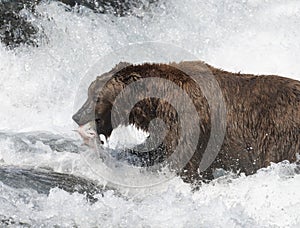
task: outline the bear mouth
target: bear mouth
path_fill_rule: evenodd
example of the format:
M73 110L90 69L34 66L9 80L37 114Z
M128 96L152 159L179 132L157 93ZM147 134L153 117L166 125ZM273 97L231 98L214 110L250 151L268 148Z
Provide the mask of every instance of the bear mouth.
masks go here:
M90 147L94 148L96 147L97 139L98 138L100 139L95 129L95 125L94 121L91 121L86 124L82 125L81 125L75 130L74 131L78 133L83 140L84 144ZM100 141L101 144L104 144L104 141L103 136Z

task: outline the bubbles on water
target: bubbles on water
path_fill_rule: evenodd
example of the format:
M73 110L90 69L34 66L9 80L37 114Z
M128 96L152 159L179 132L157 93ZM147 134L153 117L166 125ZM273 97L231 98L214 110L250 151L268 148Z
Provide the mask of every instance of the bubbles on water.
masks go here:
M95 195L98 201L91 203L86 200L85 196L78 193L69 193L57 188L52 189L48 195L39 194L31 190L10 188L0 183L1 198L0 221L11 221L25 223L32 225L50 225L69 226L73 225L82 226L96 226L100 224L104 227L119 226L134 227L138 224L142 226L168 227L181 226L197 226L212 227L235 226L250 227L255 226L266 227L272 224L282 227L299 225L298 210L300 206L295 193L299 188L299 175L291 179L275 180L276 173L286 165L283 164L273 165L266 171L247 177L241 177L222 182L214 181L209 184L204 184L196 193L191 193L190 187L178 178L173 179L169 184L159 189L146 190L124 194L124 196L118 196L112 191L108 191L101 195Z
M78 13L66 10L54 2L40 4L36 10L44 16L37 19L35 23L42 27L47 39L42 42L40 48L29 48L23 47L13 50L7 50L0 43L0 96L1 102L0 129L4 131L30 131L37 130L63 133L64 137L76 138L71 132L73 128L72 115L74 98L81 78L89 67L102 56L129 43L152 41L168 42L185 48L203 60L227 70L255 73L281 74L299 79L299 3L295 1L283 2L279 0L272 1L216 1L177 0L160 2L157 8L142 14L142 18L132 17L116 18L111 15L97 15L88 10ZM88 203L83 195L76 193L70 194L60 189L53 189L48 197L29 190L10 188L0 183L0 224L23 224L53 226L99 226L104 227L117 226L134 227L138 225L143 226L170 227L174 226L191 227L235 226L250 227L256 226L265 227L270 225L286 227L300 227L299 214L299 175L294 175L291 163L274 165L250 177L229 178L225 177L204 185L193 194L189 185L183 183L179 177L156 189L147 189L143 191L122 192L126 197L115 196L112 192L107 192L94 204ZM97 179L76 153L70 153L77 147L68 141L61 142L49 136L39 136L40 141L35 144L30 138L16 136L7 140L1 136L0 164L47 166L56 171L75 174ZM102 72L97 72L94 77L113 68L106 65ZM169 56L168 61L181 61L180 57ZM82 92L82 102L87 94ZM62 149L66 151L57 152Z

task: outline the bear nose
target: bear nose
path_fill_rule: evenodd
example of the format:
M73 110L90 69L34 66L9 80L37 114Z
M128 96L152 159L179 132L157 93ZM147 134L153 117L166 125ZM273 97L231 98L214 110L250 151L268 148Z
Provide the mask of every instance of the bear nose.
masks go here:
M80 120L81 119L79 114L77 113L73 115L72 118L78 125L81 125Z

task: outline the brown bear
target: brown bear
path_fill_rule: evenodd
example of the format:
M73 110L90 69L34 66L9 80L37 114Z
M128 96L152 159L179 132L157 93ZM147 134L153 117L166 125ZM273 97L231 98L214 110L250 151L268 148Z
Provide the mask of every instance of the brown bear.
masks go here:
M200 61L185 61L187 62L164 64L148 64L134 65L122 62L109 72L98 77L89 87L87 100L80 110L73 116L73 120L80 126L84 125L92 121L96 123L96 130L98 135L102 134L109 137L113 129L113 121L117 124L133 124L137 127L152 133L149 127L151 120L158 118L164 121L167 130L161 143L149 149L147 165L152 165L156 162L166 161L180 143L184 145L178 156L178 161L182 160L185 155L186 148L190 146L194 129L198 128L196 151L181 170L177 170L185 181L190 182L201 179L213 179L213 170L220 168L238 173L242 172L247 175L252 174L261 168L270 165L270 162L279 162L285 160L296 162L296 155L300 150L300 81L272 75L257 75L233 73L218 69ZM190 109L184 102L176 106L167 101L176 101L178 96L176 89L167 100L160 97L142 97L130 110L126 110L128 117L127 121L112 115L116 99L130 84L147 79L155 78L166 79L185 92L192 101L195 109ZM202 89L215 93L214 89L209 82L212 76L216 81L224 100L226 112L226 118L217 118L220 129L225 125L225 134L216 156L206 170L200 170L199 165L207 146L212 133L212 112L216 112L217 117L221 115L222 102L217 99L212 99L210 104ZM184 130L190 132L189 137L183 136L181 121L179 113L184 113L191 118L190 122L186 120ZM158 90L151 84L142 84L137 84L140 88L129 87L131 90L144 91ZM195 110L199 118L197 125L192 120L193 116L190 110ZM127 94L122 97L124 104L134 98ZM137 150L132 152L138 156L145 156ZM162 84L160 89L167 90L166 85ZM201 79L195 81L195 77Z

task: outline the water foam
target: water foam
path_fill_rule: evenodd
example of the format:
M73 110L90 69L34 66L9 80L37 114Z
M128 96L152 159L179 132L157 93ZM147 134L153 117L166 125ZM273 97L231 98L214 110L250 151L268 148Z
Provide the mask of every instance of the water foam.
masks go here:
M65 11L63 7L54 2L41 4L36 10L43 16L34 21L42 26L47 37L39 48L21 47L10 52L0 45L0 95L1 101L0 128L3 132L30 131L48 131L77 139L71 130L75 127L71 119L76 93L81 79L89 68L101 57L129 43L149 41L157 41L175 44L189 51L203 60L215 66L229 70L256 73L278 74L300 79L299 56L300 45L298 41L300 36L299 17L300 5L298 1L283 2L279 0L271 1L216 1L177 0L170 2L161 2L158 7L148 12L140 12L141 18L134 17L116 18L111 15L98 15L84 8L80 13ZM20 222L34 225L59 225L65 227L73 225L81 226L122 227L173 227L219 227L234 226L238 227L269 226L296 227L300 225L298 213L300 208L299 175L285 174L294 166L282 163L268 168L248 177L222 179L203 185L198 192L192 193L190 187L178 177L156 188L133 190L124 190L127 197L119 197L108 192L94 204L87 203L84 196L76 193L70 194L58 189L53 189L48 197L28 190L19 190L0 185L1 197L0 220ZM11 140L1 140L0 162L4 164L34 166L45 166L57 171L69 173L97 179L94 173L89 170L79 154L67 152L57 152L41 142L26 144L36 149L18 151L19 144L13 144ZM179 61L182 59L170 57L169 61ZM112 68L108 66L100 74ZM86 98L86 94L82 94L82 101Z

